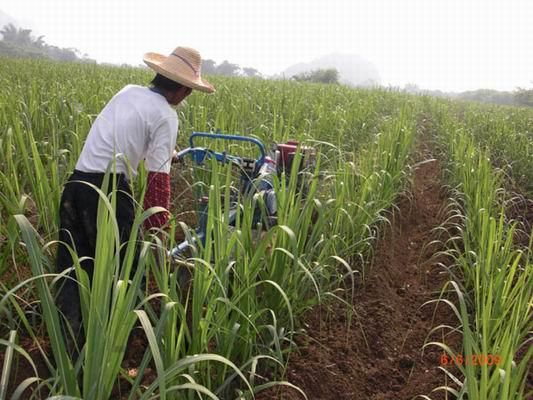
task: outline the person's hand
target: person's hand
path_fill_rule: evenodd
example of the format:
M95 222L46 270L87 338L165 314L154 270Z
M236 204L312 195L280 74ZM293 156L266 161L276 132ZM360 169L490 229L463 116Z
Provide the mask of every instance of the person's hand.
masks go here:
M178 152L175 150L174 149L171 161L172 164L178 164L176 163L183 164L183 159L178 157Z

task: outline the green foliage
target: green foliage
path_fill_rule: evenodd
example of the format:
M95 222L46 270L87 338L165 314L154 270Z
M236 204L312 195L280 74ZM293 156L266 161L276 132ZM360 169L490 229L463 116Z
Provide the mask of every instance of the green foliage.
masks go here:
M527 343L533 324L531 320L531 308L533 269L532 256L533 232L529 233L531 238L528 248L519 249L513 243L516 224L507 222L502 201L505 191L501 186L504 182L502 171L493 169L490 154L494 149L489 146L485 149L478 139L476 132L480 119L488 119L487 115L469 120L471 109L465 113L466 124L452 113L443 102L434 102L430 109L434 117L436 138L447 159L447 177L453 188L454 199L448 219L452 235L447 243L450 249L445 253L455 261L450 270L452 274L448 287L457 300L452 303L447 299L441 299L452 308L459 320L459 326L455 328L463 335L462 348L452 349L441 341L428 344L437 346L454 358L458 353L468 358L473 355L498 356L502 361L496 365L467 363L458 367L460 375L454 376L448 372L454 382L461 382L456 389L451 385L439 388L454 394L456 398L473 400L496 399L529 399L525 385L533 350ZM498 132L498 115L491 114L493 133ZM513 141L516 134L508 131L507 140Z
M463 100L474 101L485 103L488 103L504 105L516 105L516 94L509 92L500 91L489 89L479 89L479 90L463 92L458 95L459 98Z
M518 88L514 95L516 103L519 105L527 106L529 107L533 107L533 89L530 89Z
M306 82L320 83L329 84L339 84L339 72L334 68L330 68L328 69L318 69L313 71L305 72L295 75L292 78L297 81Z
M466 131L480 149L486 149L493 166L502 169L506 175L504 183L506 187L533 197L533 110L528 108L502 107L462 102L444 101L426 98L432 105L431 110L432 120L445 120L451 116L454 124L454 129L460 129Z

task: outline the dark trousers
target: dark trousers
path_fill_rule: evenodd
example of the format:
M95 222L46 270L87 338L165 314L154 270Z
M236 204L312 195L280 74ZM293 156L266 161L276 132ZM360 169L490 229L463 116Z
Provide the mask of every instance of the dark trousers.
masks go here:
M62 242L73 248L79 257L89 257L80 263L81 268L87 272L91 279L93 274L97 229L97 213L100 196L87 182L101 189L104 173L87 173L75 170L64 187L60 204L60 222L59 239L60 243L58 247L56 268L58 273L73 266L73 261L69 250ZM129 183L124 174L116 174L116 187L117 191L116 210L116 217L119 230L121 244L128 241L132 229L135 211ZM81 317L80 300L77 282L71 279L64 279L58 295L57 302L60 310L68 321L79 344L81 331ZM138 260L138 245L137 247L132 271L135 271ZM111 191L113 187L111 174L109 187L102 191L107 194ZM121 255L121 262L125 255L126 246L122 246ZM75 271L71 271L69 276L76 279Z

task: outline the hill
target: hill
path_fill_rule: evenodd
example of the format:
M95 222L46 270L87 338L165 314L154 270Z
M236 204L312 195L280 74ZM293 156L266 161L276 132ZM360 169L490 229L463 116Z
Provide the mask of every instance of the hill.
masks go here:
M378 70L373 63L355 54L350 54L332 53L318 58L310 62L304 63L299 63L291 66L281 73L282 76L289 78L295 75L319 69L324 69L335 68L339 73L340 77L339 82L353 86L366 86L364 87L379 85L381 80Z

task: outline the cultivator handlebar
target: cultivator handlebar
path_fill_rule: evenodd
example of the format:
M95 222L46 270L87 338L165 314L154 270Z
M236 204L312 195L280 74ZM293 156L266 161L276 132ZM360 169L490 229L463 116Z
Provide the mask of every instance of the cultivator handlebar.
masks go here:
M231 162L246 167L259 168L265 163L266 157L266 151L264 145L260 140L253 138L235 135L228 135L216 133L197 132L193 132L189 139L189 147L177 153L176 158L179 160L183 160L187 155L191 156L194 162L198 165L202 165L206 159L214 158L219 162L224 163ZM204 138L212 140L238 141L252 143L259 149L260 157L255 159L252 159L240 157L229 154L225 151L219 152L207 148L195 146L195 138Z

